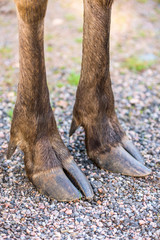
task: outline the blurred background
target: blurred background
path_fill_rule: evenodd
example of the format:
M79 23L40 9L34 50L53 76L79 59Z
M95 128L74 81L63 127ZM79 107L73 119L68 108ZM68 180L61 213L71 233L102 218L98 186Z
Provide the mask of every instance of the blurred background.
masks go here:
M115 0L113 5L111 35L111 61L112 59L111 69L113 77L117 74L126 74L129 70L137 74L138 74L150 68L151 69L157 68L159 64L160 52L160 0ZM61 87L66 84L77 85L79 79L79 75L81 62L82 42L83 20L83 0L49 0L48 8L46 16L45 27L45 50L46 64L49 87ZM16 85L18 80L18 34L16 13L14 4L12 0L4 0L0 2L0 74L0 87L8 88Z

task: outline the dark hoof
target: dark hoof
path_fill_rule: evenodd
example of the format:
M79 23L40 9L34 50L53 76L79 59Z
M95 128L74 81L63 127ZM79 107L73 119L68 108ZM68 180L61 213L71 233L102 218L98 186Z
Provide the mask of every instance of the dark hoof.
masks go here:
M14 142L10 140L8 147L7 154L7 159L10 159L14 153L17 147L17 146Z
M144 164L145 164L145 162L142 156L139 151L130 140L126 137L125 136L122 142L122 145L126 151L130 154L138 161Z
M90 184L87 179L85 175L84 175L76 164L73 159L69 158L65 163L62 163L64 168L71 177L76 184L80 189L84 195L86 199L90 199L93 198L93 191Z
M68 178L61 167L57 167L47 171L41 172L33 175L32 177L32 181L33 183L40 192L40 193L44 194L48 196L52 199L55 199L59 201L73 201L82 198L82 194L81 193ZM65 168L67 172L76 183L79 188L83 193L86 198L89 199L93 197L93 192L91 187L88 181L84 175L80 170L73 160L68 160L64 165L64 170Z
M115 148L112 148L110 152L107 152L103 154L100 154L98 158L94 159L93 159L97 165L101 168L111 171L111 172L120 173L124 175L132 176L137 177L143 177L148 175L151 174L151 170L144 166L139 160L134 158L133 155L135 153L133 150L135 148L131 148L132 150L132 155L130 154L128 149L127 151L120 145Z

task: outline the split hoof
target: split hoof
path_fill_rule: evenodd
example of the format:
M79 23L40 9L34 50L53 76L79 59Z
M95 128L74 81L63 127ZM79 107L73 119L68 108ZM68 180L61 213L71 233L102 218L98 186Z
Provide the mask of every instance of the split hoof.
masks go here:
M142 156L139 151L130 140L126 137L125 136L122 142L122 145L126 151L138 161L142 163L143 164L145 164L145 162Z
M82 198L82 196L81 191L87 199L91 199L93 196L93 191L90 185L90 184L85 176L80 170L76 164L73 160L68 160L64 165L64 169L66 170L67 174L65 174L65 173L61 167L52 168L51 170L41 172L33 175L32 177L32 181L35 186L39 191L41 193L48 196L52 199L55 199L59 201L72 201L77 200ZM71 177L67 177L67 175L69 176ZM72 179L73 181L74 183L72 183ZM76 186L74 185L75 182Z
M127 151L121 146L120 145L115 148L112 148L110 152L106 152L102 154L101 154L96 158L93 159L93 160L99 167L115 173L120 173L124 175L132 176L137 177L143 177L148 175L151 174L151 170L144 166L143 162L142 161L140 156L139 158L139 153L136 152L139 150L135 151L136 148L131 145L127 142L126 146ZM135 156L138 156L138 159L135 158Z

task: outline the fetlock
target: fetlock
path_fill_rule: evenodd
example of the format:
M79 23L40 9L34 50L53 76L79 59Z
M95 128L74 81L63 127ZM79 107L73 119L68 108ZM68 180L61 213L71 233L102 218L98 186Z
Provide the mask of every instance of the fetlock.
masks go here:
M8 149L8 157L10 158L17 146L24 152L26 161L32 161L31 159L36 157L37 158L42 159L34 154L41 151L43 154L45 151L45 146L43 150L40 145L44 146L52 145L52 142L56 141L60 143L62 141L59 135L51 107L48 112L42 114L38 113L35 110L35 113L31 112L26 108L19 103L17 103L14 110L12 123L11 126L10 137L10 141ZM28 172L31 169L27 169ZM47 147L46 150L47 152Z
M73 112L73 118L70 131L70 135L72 135L76 129L80 126L84 127L85 135L85 139L86 147L88 155L91 159L96 157L97 156L101 153L106 151L110 151L112 147L115 147L122 142L123 137L124 138L125 134L123 130L120 125L115 112L113 108L114 104L112 102L111 104L106 102L106 104L102 104L102 100L103 99L99 100L96 101L96 96L93 102L97 104L93 104L92 100L89 104L85 104L85 99L87 98L79 99L78 100L78 105L76 101ZM81 104L82 100L84 103Z

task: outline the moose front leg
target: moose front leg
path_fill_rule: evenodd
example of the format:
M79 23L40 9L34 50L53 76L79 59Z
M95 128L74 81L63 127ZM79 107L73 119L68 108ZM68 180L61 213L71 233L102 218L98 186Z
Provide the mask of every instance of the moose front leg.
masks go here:
M91 198L93 194L91 187L86 178L75 163L67 149L63 143L59 134L49 100L49 95L46 78L43 43L43 34L44 20L47 4L47 0L15 0L17 11L19 26L20 69L20 73L16 104L15 106L11 128L10 141L8 149L8 158L10 158L18 144L24 153L24 157L26 172L29 178L39 191L47 195L52 198L63 201L68 201L78 199L81 197L81 193L67 176L67 173L76 185L87 198ZM64 172L63 169L65 169L66 175Z
M76 100L73 112L73 119L70 131L71 136L79 125L84 127L86 138L86 146L89 157L100 167L110 171L132 176L146 176L152 172L144 166L144 162L139 152L132 143L132 142L128 140L119 123L115 112L114 101L114 97L112 92L109 68L110 63L109 48L110 23L111 13L111 7L113 0L84 0L84 20L83 47L82 68L80 82L77 91Z

